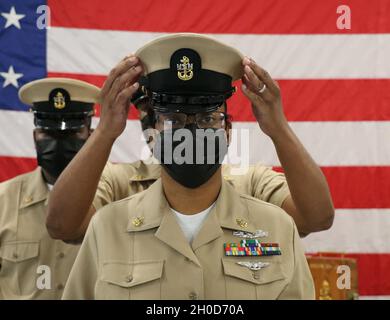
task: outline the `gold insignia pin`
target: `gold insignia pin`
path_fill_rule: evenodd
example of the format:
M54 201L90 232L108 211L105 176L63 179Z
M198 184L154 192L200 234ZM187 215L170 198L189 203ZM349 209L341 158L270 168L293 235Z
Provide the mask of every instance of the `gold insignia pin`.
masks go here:
M179 63L177 65L177 74L179 79L185 81L191 80L193 77L193 64L192 64L187 56L183 56Z
M132 224L136 227L138 227L142 225L144 221L144 217L137 217L132 220Z
M236 221L239 226L243 228L247 228L248 226L248 222L245 220L241 218L237 218Z
M29 196L24 199L24 203L26 203L27 204L32 202L33 200L34 199L30 196Z
M65 98L62 93L58 91L56 95L55 95L53 99L54 99L54 107L57 109L61 109L65 108L66 105Z

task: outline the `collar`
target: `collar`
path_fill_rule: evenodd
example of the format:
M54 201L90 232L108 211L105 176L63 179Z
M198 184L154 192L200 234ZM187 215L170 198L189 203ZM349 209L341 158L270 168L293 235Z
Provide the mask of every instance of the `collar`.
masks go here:
M49 192L48 188L44 180L42 175L42 171L40 166L30 173L31 174L26 175L26 179L22 180L21 190L21 194L19 207L20 209L28 207L42 201L47 201Z
M216 201L216 204L209 214L197 236L194 239L191 246L187 241L175 217L168 204L164 195L161 179L159 179L137 198L137 202L133 210L129 210L129 221L127 227L127 232L137 232L157 228L155 236L165 243L191 260L200 265L194 253L196 249L222 236L223 232L222 228L238 231L255 232L256 228L250 219L249 211L244 201L228 182L222 181L221 191Z

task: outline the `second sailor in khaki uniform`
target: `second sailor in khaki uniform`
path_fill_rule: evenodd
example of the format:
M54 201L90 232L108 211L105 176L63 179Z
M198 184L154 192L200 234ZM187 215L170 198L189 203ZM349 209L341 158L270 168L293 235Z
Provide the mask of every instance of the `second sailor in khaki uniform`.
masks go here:
M147 163L141 160L130 164L112 163L107 163L99 182L95 197L93 201L93 206L97 210L108 204L125 198L145 190L159 178L161 174L161 170L160 165ZM240 193L245 194L275 205L281 208L283 203L290 194L287 182L283 173L275 172L272 168L260 164L249 166L244 174L237 175L232 173L233 166L222 164L222 177Z
M42 175L42 171L39 167L32 172L21 175L9 181L0 184L0 288L4 299L60 299L68 276L78 252L79 246L67 244L60 240L54 240L50 238L45 225L47 202L49 194L49 189Z
M21 101L31 106L34 117L34 139L37 152L38 168L31 172L19 176L0 184L0 298L5 299L60 299L70 271L80 246L67 244L60 240L55 240L50 237L46 228L47 203L51 188L62 171L81 147L91 132L90 127L93 108L99 94L99 88L82 81L60 78L39 79L24 85L19 92Z

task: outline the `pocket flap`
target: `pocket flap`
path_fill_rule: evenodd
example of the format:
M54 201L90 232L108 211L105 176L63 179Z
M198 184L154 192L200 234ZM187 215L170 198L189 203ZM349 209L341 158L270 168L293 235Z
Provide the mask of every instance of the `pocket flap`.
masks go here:
M142 261L138 262L133 262L129 263L119 262L108 262L103 265L102 278L103 281L123 287L129 288L138 285L158 279L160 279L162 275L163 265L163 261Z
M240 260L235 261L222 259L223 266L225 275L241 279L256 284L263 284L270 283L274 281L286 279L281 267L280 261L269 261L270 264L268 266L256 271L251 270L247 267L236 264Z
M6 260L13 262L20 262L37 257L39 253L39 241L16 241L14 242L8 242L3 244L0 248L0 257Z

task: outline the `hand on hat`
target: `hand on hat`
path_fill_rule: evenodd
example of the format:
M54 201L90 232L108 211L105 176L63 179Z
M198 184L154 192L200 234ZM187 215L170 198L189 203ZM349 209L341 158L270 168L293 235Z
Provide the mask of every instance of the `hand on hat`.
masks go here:
M138 79L143 69L139 58L133 55L131 55L126 57L115 67L111 70L105 82L101 91L100 101L101 105L101 113L99 125L96 130L101 131L105 136L114 140L125 130L130 104L130 100L133 94L138 90L139 86Z
M244 73L242 80L242 90L245 96L248 97L252 104L252 110L263 132L272 138L276 134L288 126L283 110L279 86L271 77L266 70L265 70L258 65L251 59L245 58L243 59Z

